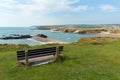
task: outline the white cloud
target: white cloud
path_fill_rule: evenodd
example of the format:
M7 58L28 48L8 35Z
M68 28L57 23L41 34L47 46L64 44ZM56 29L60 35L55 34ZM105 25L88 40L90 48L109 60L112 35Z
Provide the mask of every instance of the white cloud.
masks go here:
M27 24L25 25L32 24L39 24L37 23L43 24L52 22L50 23L52 24L56 21L57 21L56 17L54 17L50 15L49 14L57 12L77 12L75 11L79 12L84 11L88 9L88 6L85 5L73 6L77 3L81 1L79 0L25 0L23 1L27 1L23 3L19 1L21 0L0 0L0 22L3 22L1 23L0 24L0 25L4 25L2 24L8 25L13 24L17 25L18 23L18 25L22 24L20 25Z
M114 12L118 10L115 6L107 4L108 5L104 5L100 6L101 10L105 11Z
M43 12L47 13L45 12L50 13L54 12L69 11L80 11L87 10L87 7L85 5L81 5L77 7L71 6L74 5L76 3L77 3L81 0L29 0L28 4L23 4L19 2L16 0L1 0L0 3L0 7L4 9L4 11L7 10L7 11L9 10L14 12L14 10L16 10L22 13L26 12L30 13L34 13L35 11L38 12L45 13Z
M9 9L14 7L19 3L17 1L11 0L1 0L0 3L0 7L2 8Z

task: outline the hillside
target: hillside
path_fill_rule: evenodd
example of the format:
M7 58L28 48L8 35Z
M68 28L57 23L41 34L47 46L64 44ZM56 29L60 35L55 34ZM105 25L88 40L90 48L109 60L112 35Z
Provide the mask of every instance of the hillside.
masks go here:
M17 66L16 57L16 52L17 50L32 49L44 47L53 46L58 45L56 44L47 45L37 46L32 46L32 47L25 45L10 45L4 44L6 45L0 45L0 80L120 80L120 39L106 38L101 38L97 39L93 38L95 39L82 39L75 43L69 44L64 44L65 47L63 53L62 58L63 56L63 62L58 62L58 61L51 63L39 66L34 67L30 67L27 69L23 67L19 67Z

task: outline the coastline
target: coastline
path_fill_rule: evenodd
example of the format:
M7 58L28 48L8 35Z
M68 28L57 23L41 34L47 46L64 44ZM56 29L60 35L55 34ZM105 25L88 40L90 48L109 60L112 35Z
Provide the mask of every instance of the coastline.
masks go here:
M43 44L51 44L55 43L62 44L70 44L68 42L60 41L48 38L44 38L36 36L33 36L31 39L38 41L43 42Z
M56 28L58 31L58 32L60 31L61 33L65 33L66 36L66 33L74 34L69 36L71 37L72 35L72 38L70 39L69 40L67 36L66 38L70 41L72 42L74 41L74 43L75 42L74 38L76 39L76 37L80 37L81 38L83 37L82 34L85 35L83 34L87 35L88 38L90 33L91 34L92 34L94 35L95 33L95 37L107 37L120 38L120 34L119 34L120 32L119 31L120 29L113 28L109 28L105 30L107 31L101 30L105 28L101 28L100 29L100 33L98 29L100 28L77 28L76 29L67 27L66 28L62 27L64 28L58 28L60 27ZM64 44L68 44L67 41L65 43L63 38L63 41L58 40L60 39L57 40L54 40L54 38L52 39L53 38L49 39L50 38L42 39L42 38L40 39L36 38L38 39L32 38L28 38L26 39L11 39L5 40L1 39L0 42L0 44L25 44L32 45L36 45L41 44L39 45L46 44L52 44L57 43ZM29 28L16 28L14 31L14 28L7 28L11 30L11 32L15 32L14 34L17 35L15 34L23 35L21 34L26 35L36 36L33 34L32 33L34 30L30 30ZM9 33L6 28L4 29L3 27L3 32L1 28L1 30L0 34L1 33L0 37L12 36L11 35L11 34L14 35L11 33ZM43 34L46 33L51 35L53 34L57 34L57 31L56 33L52 33L55 31L53 29L53 32L46 30L48 31L43 32ZM39 30L41 29L39 29L35 30L35 33L39 33ZM65 35L62 35L58 33L59 37L63 36ZM79 35L80 33L80 36L76 36L77 33ZM20 32L23 31L23 33ZM18 30L17 32L15 31ZM91 35L89 36L92 37ZM32 40L27 40L30 39ZM27 30L29 31L26 31ZM62 40L62 37L61 39ZM74 40L72 41L71 40Z

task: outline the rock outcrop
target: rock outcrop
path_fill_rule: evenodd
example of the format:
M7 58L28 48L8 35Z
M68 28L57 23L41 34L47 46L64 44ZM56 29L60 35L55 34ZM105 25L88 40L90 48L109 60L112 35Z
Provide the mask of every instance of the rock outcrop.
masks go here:
M48 38L46 35L42 34L38 34L36 35L37 37Z
M25 39L34 37L34 36L28 35L24 35L16 34L12 34L8 36L2 35L4 36L0 38L1 39L5 40L12 39ZM38 35L34 35L37 37L46 38L48 38L46 35L42 34L37 34Z
M1 39L7 40L10 39L22 39L31 38L33 36L29 35L21 35L16 34L12 35L5 37L0 38Z

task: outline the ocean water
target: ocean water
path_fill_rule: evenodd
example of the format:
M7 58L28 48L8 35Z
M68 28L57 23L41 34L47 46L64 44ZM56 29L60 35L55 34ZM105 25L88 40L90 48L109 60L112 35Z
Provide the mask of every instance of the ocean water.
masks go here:
M69 33L57 32L52 32L49 30L35 30L31 28L33 27L0 27L0 37L12 35L10 34L18 34L22 35L23 33L23 35L27 34L31 35L44 34L48 36L48 38L54 39L57 40L67 42L75 42L81 38L90 37L96 37L100 35L86 34L73 34ZM39 45L44 43L42 42L31 39L13 39L11 40L0 40L0 44L22 44L35 45Z

